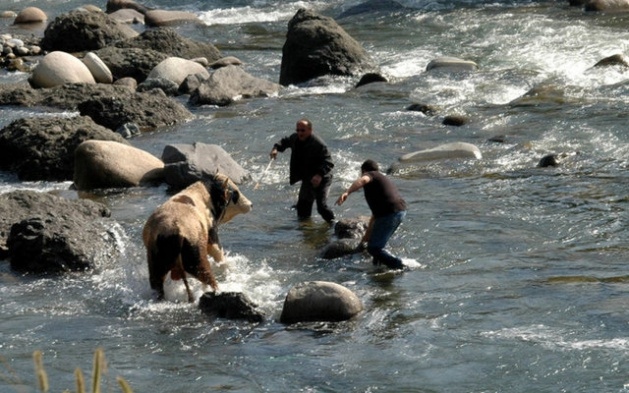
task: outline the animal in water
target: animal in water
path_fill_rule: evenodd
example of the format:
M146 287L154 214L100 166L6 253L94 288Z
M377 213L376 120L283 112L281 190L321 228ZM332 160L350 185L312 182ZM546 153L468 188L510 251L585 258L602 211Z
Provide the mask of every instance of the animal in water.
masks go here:
M208 285L215 291L219 290L207 256L209 255L219 264L224 261L224 253L218 237L218 226L229 221L237 215L251 211L252 203L240 191L234 182L223 174L216 174L211 179L199 180L176 194L154 210L143 227L143 242L146 247L150 286L157 292L159 301L164 299L164 280L169 272L173 281L184 280L189 302L193 302L194 298L186 277L187 273L201 281L205 292Z

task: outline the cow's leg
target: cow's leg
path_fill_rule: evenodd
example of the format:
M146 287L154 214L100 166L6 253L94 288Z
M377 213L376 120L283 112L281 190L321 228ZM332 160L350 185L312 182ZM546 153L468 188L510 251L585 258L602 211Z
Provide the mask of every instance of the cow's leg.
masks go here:
M209 285L215 291L219 288L212 272L210 264L207 258L207 249L206 244L192 245L187 242L186 243L183 248L182 257L183 264L185 271L196 277L202 284Z

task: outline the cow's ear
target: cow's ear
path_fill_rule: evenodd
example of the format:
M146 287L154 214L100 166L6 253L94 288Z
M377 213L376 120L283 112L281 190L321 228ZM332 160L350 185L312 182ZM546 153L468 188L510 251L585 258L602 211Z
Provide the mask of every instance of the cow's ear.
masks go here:
M227 199L228 195L228 186L229 178L226 178L224 182L223 183L222 188L224 192L224 198Z

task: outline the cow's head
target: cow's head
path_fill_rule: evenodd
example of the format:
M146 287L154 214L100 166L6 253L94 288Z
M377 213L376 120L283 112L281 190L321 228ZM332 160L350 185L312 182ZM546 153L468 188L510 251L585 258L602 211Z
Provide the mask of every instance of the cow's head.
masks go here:
M215 219L221 223L225 223L229 221L238 214L248 213L252 208L252 202L245 197L240 191L238 187L233 181L223 174L218 173L210 180L204 181L205 185L209 192L211 197L211 204L210 209Z

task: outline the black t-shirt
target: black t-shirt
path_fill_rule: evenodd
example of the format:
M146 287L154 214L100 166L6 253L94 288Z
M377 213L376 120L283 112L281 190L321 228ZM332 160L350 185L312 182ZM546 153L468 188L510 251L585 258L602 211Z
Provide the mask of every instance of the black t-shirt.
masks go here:
M388 177L377 171L371 171L363 173L371 178L371 181L364 186L364 192L365 198L371 210L373 215L377 218L393 213L406 210L406 204L404 200L400 195L398 189Z

